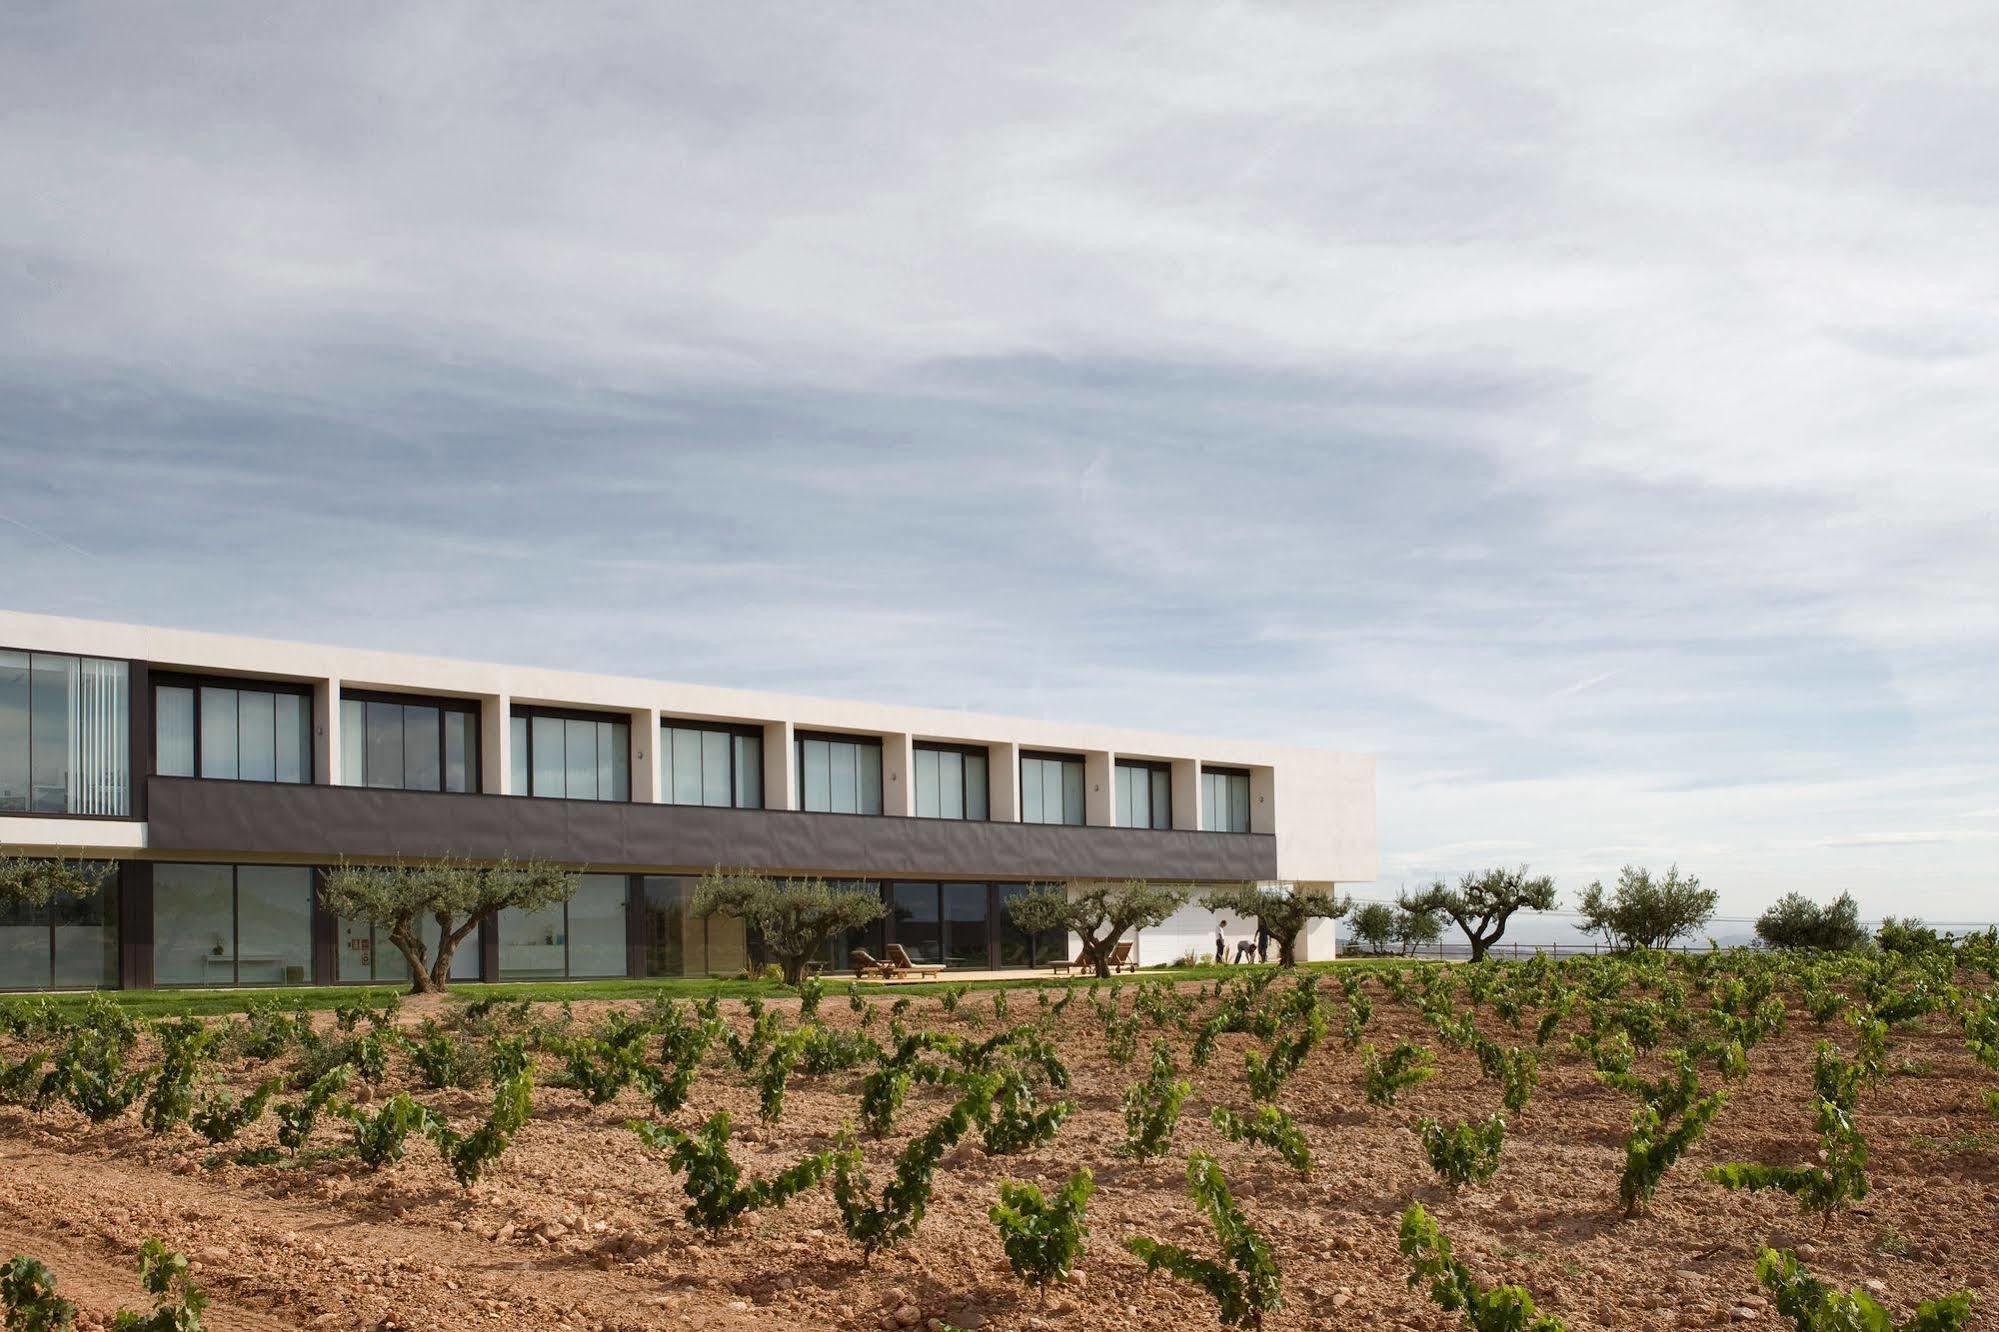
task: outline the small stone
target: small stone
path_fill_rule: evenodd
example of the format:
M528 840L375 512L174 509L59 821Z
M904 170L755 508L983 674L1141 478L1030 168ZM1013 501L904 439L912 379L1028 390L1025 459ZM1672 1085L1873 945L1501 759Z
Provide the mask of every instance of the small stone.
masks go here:
M898 1326L905 1327L912 1327L919 1323L921 1316L920 1312L914 1304L904 1304L894 1312L893 1319Z

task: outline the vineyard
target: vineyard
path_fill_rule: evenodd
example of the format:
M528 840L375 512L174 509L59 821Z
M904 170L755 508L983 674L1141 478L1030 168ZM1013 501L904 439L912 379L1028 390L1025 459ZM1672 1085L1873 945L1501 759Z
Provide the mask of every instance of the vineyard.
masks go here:
M781 999L505 1004L367 994L334 1013L293 1013L276 998L230 1018L136 1019L112 999L0 1003L0 1261L5 1328L961 1328L1383 1327L1413 1329L1999 1329L1999 1033L1999 947L1989 938L1906 954L1712 954L1249 968L1209 983L1123 979L910 993L811 980Z

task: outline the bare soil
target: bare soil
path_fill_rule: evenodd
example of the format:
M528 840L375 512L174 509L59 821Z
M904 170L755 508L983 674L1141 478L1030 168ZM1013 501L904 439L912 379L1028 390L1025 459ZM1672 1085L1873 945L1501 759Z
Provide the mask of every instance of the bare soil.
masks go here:
M1282 1099L1312 1142L1314 1169L1300 1177L1265 1150L1223 1141L1206 1120L1210 1104L1248 1105L1241 1060L1253 1037L1229 1035L1196 1083L1168 1159L1141 1163L1119 1158L1121 1092L1143 1069L1109 1062L1100 1024L1079 997L1059 1031L1078 1110L1048 1148L991 1159L973 1141L946 1157L924 1225L908 1247L863 1265L823 1187L709 1242L682 1221L680 1179L625 1126L651 1109L637 1090L597 1108L572 1091L538 1084L532 1121L482 1183L462 1191L427 1142L413 1141L404 1162L373 1173L349 1157L280 1168L214 1164L215 1151L185 1128L155 1139L129 1115L99 1128L67 1109L0 1109L0 1258L21 1251L45 1260L95 1329L121 1304L145 1308L135 1269L140 1239L156 1235L193 1258L217 1329L344 1328L599 1330L925 1327L1156 1329L1213 1326L1212 1304L1192 1287L1146 1273L1121 1242L1139 1232L1211 1252L1212 1236L1183 1190L1186 1151L1210 1151L1283 1267L1286 1306L1267 1326L1444 1329L1459 1325L1407 1285L1395 1233L1402 1208L1421 1200L1482 1279L1520 1282L1573 1329L1786 1328L1753 1279L1754 1256L1764 1243L1796 1247L1817 1276L1841 1287L1868 1285L1901 1318L1921 1299L1970 1285L1980 1298L1974 1327L1999 1328L1999 1127L1980 1100L1994 1082L1941 1019L1896 1035L1892 1058L1914 1069L1861 1096L1858 1121L1872 1148L1870 1197L1823 1228L1802 1218L1788 1196L1730 1193L1700 1178L1703 1166L1728 1160L1804 1163L1817 1146L1809 1108L1811 1046L1824 1035L1851 1045L1844 1023L1818 1029L1794 1007L1791 1029L1760 1046L1710 1136L1672 1170L1647 1216L1623 1220L1615 1198L1631 1104L1551 1044L1532 1105L1513 1120L1497 1178L1454 1197L1436 1183L1410 1127L1419 1117L1472 1118L1498 1109L1498 1093L1469 1056L1438 1046L1440 1073L1387 1110L1364 1103L1359 1058L1330 1039L1286 1085ZM1097 1172L1088 1251L1076 1280L1041 1304L1010 1275L986 1211L1002 1178L1031 1178L1050 1191L1083 1163ZM794 1078L780 1126L758 1126L754 1091L726 1065L712 1061L679 1123L729 1109L745 1174L760 1178L830 1144L855 1111L859 1072ZM945 1109L948 1092L916 1088L890 1140L864 1144L877 1187L903 1144ZM911 1025L993 1031L989 995L971 995L953 1018L932 998L917 998ZM1378 994L1371 1041L1439 1044L1418 1017ZM414 1092L462 1125L484 1116L487 1092ZM1504 1042L1531 1045L1533 1022L1513 1033L1486 1014L1481 1025ZM852 1025L844 998L829 996L822 1013L831 1026ZM233 1148L274 1142L269 1116ZM316 1143L344 1142L345 1123L323 1119ZM1031 993L1013 993L1014 1021L1036 1012ZM407 1086L400 1058L377 1098ZM246 1089L266 1070L237 1067L229 1081ZM579 1021L630 1005L577 1004ZM1184 1070L1189 1037L1173 1037Z

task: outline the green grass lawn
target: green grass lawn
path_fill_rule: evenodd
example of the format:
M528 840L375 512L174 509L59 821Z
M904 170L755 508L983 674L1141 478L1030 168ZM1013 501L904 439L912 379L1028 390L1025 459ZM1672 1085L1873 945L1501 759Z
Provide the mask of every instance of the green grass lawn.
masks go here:
M694 999L717 993L723 998L785 997L797 991L777 983L727 978L619 979L591 981L453 983L447 995L452 1001L469 1003L484 999L545 1002L641 999L662 994ZM326 1010L405 990L378 985L336 987L105 991L95 992L136 1014L164 1017L237 1013L274 999L287 1009ZM1052 977L1045 972L1024 972L1019 977L961 982L945 980L863 984L863 995L933 995L954 984L969 990L1022 989L1088 983L1094 976ZM1160 979L1198 982L1240 973L1251 968L1209 965L1190 968L1151 968L1122 975L1121 980ZM80 1005L91 996L80 991L56 994L0 996L0 1004L46 999L60 1005ZM824 977L830 993L844 994L850 977L843 974ZM1297 971L1320 972L1339 967L1341 962L1301 963Z

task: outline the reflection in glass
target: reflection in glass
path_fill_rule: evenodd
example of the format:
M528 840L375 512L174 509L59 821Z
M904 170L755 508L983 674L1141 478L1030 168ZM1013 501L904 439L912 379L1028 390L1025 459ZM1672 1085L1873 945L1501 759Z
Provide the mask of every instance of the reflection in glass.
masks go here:
M236 946L232 867L225 865L160 865L154 866L154 980L160 986L229 986L234 984Z
M244 866L236 869L237 984L245 985L301 985L311 977L311 920L312 870L302 866Z
M238 777L243 780L273 781L276 775L275 697L270 693L246 690L238 694Z
M934 882L900 882L892 885L891 908L893 919L893 941L903 947L912 961L921 964L940 964L942 960L939 885Z
M191 777L195 772L195 714L194 691L186 687L162 686L155 691L154 700L156 728L155 770L161 775ZM0 739L0 753L4 753L4 739ZM4 802L4 793L0 793L0 802ZM0 704L0 712L4 712L4 704Z

